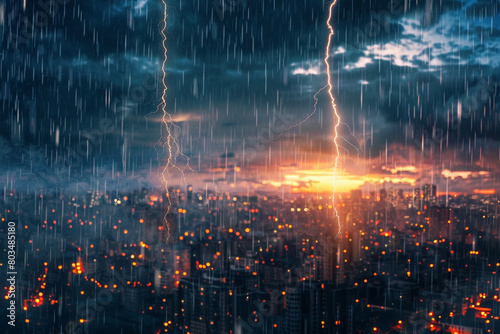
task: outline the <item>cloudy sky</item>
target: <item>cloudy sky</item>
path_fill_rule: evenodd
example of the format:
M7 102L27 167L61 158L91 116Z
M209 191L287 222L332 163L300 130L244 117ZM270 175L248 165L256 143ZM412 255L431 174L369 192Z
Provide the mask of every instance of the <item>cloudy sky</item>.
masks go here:
M1 152L0 175L3 186L35 189L61 187L67 189L161 187L159 175L168 158L166 129L161 120L165 108L175 125L168 125L180 150L175 156L178 169L167 170L169 185L193 184L197 187L224 190L331 191L335 154L333 125L335 121L326 88L325 48L328 36L326 21L330 2L319 0L286 1L282 0L166 0L167 9L165 74L166 102L163 106L162 66L165 54L162 45L164 3L158 0L60 1L0 1L0 33L3 48L0 58ZM355 188L375 190L383 186L409 188L432 182L442 191L465 192L499 191L500 129L498 91L500 80L500 17L498 0L380 0L337 0L331 22L335 32L329 52L334 97L341 120L338 142L341 148L336 180L340 192Z

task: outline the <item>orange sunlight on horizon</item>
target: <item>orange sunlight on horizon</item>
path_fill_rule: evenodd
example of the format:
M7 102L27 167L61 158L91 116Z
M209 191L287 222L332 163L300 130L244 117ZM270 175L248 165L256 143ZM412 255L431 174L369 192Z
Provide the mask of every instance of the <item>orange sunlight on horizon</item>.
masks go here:
M293 193L305 192L306 193L316 193L331 192L333 186L331 180L331 170L325 169L304 169L302 170L289 171L284 175L283 180L265 180L262 184L267 184L278 188L282 186L290 186ZM358 188L366 183L378 185L388 182L395 184L406 184L413 187L416 185L416 179L407 177L392 177L376 175L367 175L363 176L348 173L344 171L336 178L336 187L338 192L345 193Z

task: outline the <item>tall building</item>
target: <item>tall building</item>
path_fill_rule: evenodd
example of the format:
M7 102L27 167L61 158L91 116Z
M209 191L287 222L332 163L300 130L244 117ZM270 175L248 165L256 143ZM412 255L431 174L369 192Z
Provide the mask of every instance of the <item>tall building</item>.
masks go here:
M424 202L427 202L431 204L435 204L437 200L436 193L436 185L432 184L425 184L423 187L423 198Z
M339 248L339 244L335 242L330 237L322 239L323 247L323 255L318 257L319 280L332 281L336 281L339 270L338 270L337 266L339 263L339 255L340 257Z
M419 209L421 209L422 197L422 193L420 188L414 188L413 190L412 203L412 207Z
M209 333L227 333L231 331L233 320L231 313L232 308L230 304L231 299L228 287L224 284L218 281L207 281L204 279L182 278L179 283L179 287L174 293L174 301L175 333L185 333L189 332L194 334Z
M324 288L325 302L323 311L325 320L325 331L322 333L339 333L352 334L354 331L354 321L356 292L354 287L336 287L331 284L325 284Z
M326 296L325 284L320 282L315 282L311 284L306 284L303 298L304 308L304 325L305 333L316 334L323 333L327 333L327 321L330 326L328 319L326 317Z
M140 310L144 303L144 299L147 294L147 292L145 288L138 286L125 286L123 296L122 298L124 307L127 311L136 312Z
M298 287L287 287L285 291L286 291L285 300L285 307L286 327L287 333L292 334L299 334L303 333L302 324L302 313L301 304L302 291L300 286Z

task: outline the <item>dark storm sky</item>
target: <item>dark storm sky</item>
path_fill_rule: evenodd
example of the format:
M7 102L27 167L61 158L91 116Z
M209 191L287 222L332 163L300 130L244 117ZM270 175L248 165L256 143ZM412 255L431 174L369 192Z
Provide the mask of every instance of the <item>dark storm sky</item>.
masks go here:
M343 123L340 127L341 156L338 172L341 191L360 186L367 190L380 186L411 187L434 181L442 192L448 180L449 191L498 190L500 124L498 100L500 29L499 2L491 0L463 1L450 0L392 1L337 0L332 21L335 31L330 52L334 98ZM83 189L100 187L131 188L144 185L159 186L158 169L166 159L161 131L161 86L163 5L162 1L24 1L0 1L0 34L2 41L0 72L2 183L10 187ZM194 172L186 166L186 159L179 155L178 165L186 171L186 181L201 188L250 189L324 190L332 172L334 155L332 114L325 89L319 93L316 114L314 94L326 85L325 47L328 35L326 23L329 2L308 0L286 1L260 0L210 0L206 1L167 1L167 40L166 83L168 87L166 109L179 127L178 141ZM169 183L182 185L181 177L174 172Z

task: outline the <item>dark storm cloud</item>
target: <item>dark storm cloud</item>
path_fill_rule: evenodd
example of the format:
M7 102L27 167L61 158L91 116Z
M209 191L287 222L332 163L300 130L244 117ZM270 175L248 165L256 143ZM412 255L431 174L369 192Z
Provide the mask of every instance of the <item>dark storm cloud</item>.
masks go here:
M87 132L97 131L100 120L106 119L114 124L116 131L106 133L82 158L89 162L97 158L116 159L116 145L122 145L124 141L123 131L118 131L123 120L130 116L144 115L154 110L158 99L158 77L161 67L157 27L160 6L157 2L147 5L146 1L125 2L82 2L63 0L29 3L22 9L22 2L7 2L2 30L3 47L1 72L2 80L8 84L9 93L2 95L3 104L2 113L2 134L20 145L31 145L36 149L44 150L46 159L65 156L67 150L77 150L79 142L88 139ZM48 17L48 21L40 21L37 17ZM141 127L137 125L135 131L141 131Z
M382 114L387 123L402 125L395 133L406 132L405 136L389 136L384 138L393 144L408 136L406 124L411 124L410 139L424 137L428 140L441 141L446 134L446 147L454 149L462 142L478 136L486 136L490 139L499 139L494 129L498 118L494 109L497 98L495 79L498 72L498 27L492 23L497 15L497 5L488 7L486 3L451 1L436 10L436 2L424 1L421 6L414 7L405 13L390 14L386 12L384 24L379 24L379 33L354 47L346 43L345 55L348 60L344 67L350 74L350 78L344 74L343 86L347 81L363 80L366 85L340 95L339 103L348 110L353 101L359 100L363 89L363 107L355 111L369 119ZM440 137L436 139L436 130ZM354 106L360 105L355 101Z
M319 92L315 114L313 95L325 85L324 49L327 38L325 1L301 1L269 0L229 2L223 9L217 1L184 1L168 1L166 79L168 87L166 108L180 120L178 138L183 152L190 157L201 173L222 164L219 157L233 154L230 164L241 166L271 165L285 155L281 150L290 149L292 160L303 152L308 159L315 154L329 160L333 152L332 135L334 121L326 91ZM44 10L36 1L22 8L22 2L2 2L5 16L0 19L3 50L0 63L2 134L15 148L32 146L45 157L38 162L50 166L52 158L67 155L68 148L76 149L81 140L92 140L80 170L99 163L105 171L149 170L161 149L160 119L162 50L161 34L163 10L161 1L84 1L60 0L45 25L29 23ZM343 154L365 158L381 156L388 146L417 147L422 140L440 149L462 152L464 158L480 149L491 153L500 138L496 129L500 124L498 99L500 31L497 0L387 1L354 0L337 2L332 23L335 30L331 51L333 91L343 122L340 130ZM113 123L113 130L96 136L103 118ZM13 35L24 37L27 42L16 37L19 44L13 45ZM469 145L478 149L469 153Z

